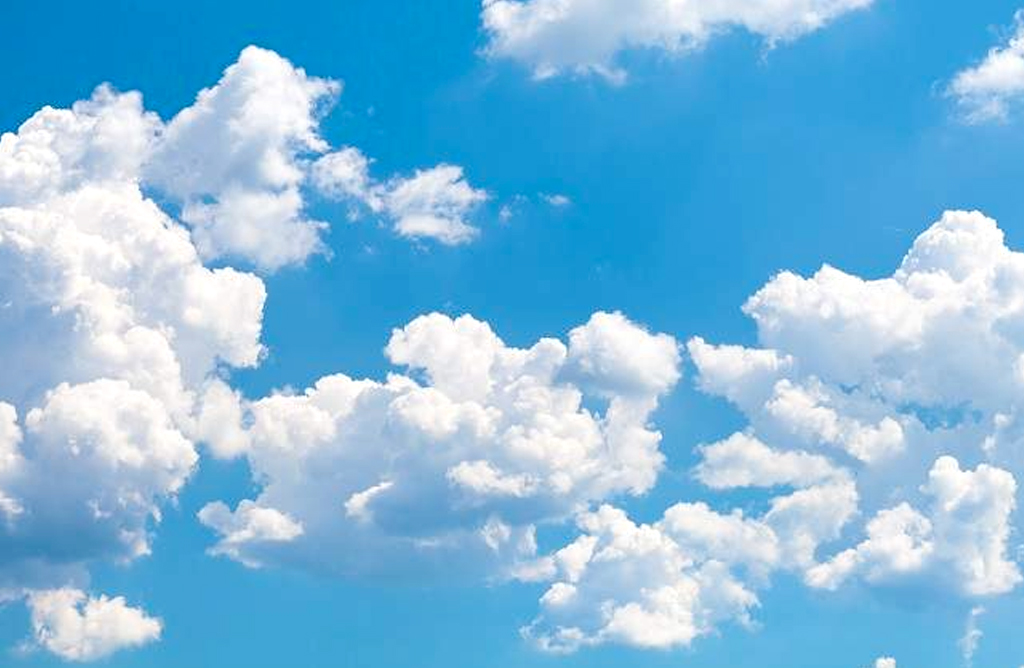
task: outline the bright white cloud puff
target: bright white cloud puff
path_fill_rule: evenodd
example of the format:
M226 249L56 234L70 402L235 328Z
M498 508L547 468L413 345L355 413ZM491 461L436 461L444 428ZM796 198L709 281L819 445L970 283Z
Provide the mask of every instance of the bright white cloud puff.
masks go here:
M696 0L483 0L481 20L489 41L485 50L488 56L514 59L529 67L536 78L543 79L562 73L598 74L614 81L622 81L627 74L616 62L616 56L624 51L638 49L658 49L673 53L699 48L717 34L738 28L763 37L770 45L791 40L820 28L844 14L870 6L872 0L727 0L715 2Z
M141 609L128 606L124 598L90 597L80 590L66 588L36 592L28 596L28 604L31 611L34 640L37 645L68 661L83 662L101 659L119 650L141 646L159 639L163 626L162 621L149 616Z
M992 48L980 62L957 73L948 86L947 94L955 98L967 121L973 123L1007 119L1012 109L1024 96L1024 13L1018 12L1015 17L1013 31L1005 43Z

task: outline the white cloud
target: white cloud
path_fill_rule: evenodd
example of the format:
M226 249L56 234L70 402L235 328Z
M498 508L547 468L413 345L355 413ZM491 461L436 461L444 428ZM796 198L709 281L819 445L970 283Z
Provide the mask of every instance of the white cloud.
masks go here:
M371 161L356 147L345 147L339 150L324 155L314 162L312 168L312 181L315 188L327 196L337 199L351 198L364 203L374 212L380 211L383 207L381 187L370 175Z
M35 642L41 647L67 661L93 661L107 656L119 650L141 646L159 639L162 631L162 621L149 616L141 609L128 606L123 597L90 597L80 590L65 588L55 590L35 591L28 596Z
M954 97L968 122L977 123L995 120L1005 120L1008 116L1012 106L1024 97L1024 13L1018 12L1015 17L1013 32L1004 44L991 48L984 59L977 64L960 71L952 79L947 90L948 95Z
M219 365L250 366L259 361L264 285L257 277L229 269L209 270L201 265L187 232L141 195L135 184L108 180L100 183L69 181L56 172L48 187L21 192L22 206L0 206L0 300L7 305L0 312L0 398L25 420L3 431L22 437L5 437L5 460L19 462L0 471L0 488L9 521L0 528L1 589L27 564L54 561L53 567L104 557L130 559L148 551L150 525L159 520L159 507L178 492L198 459L192 441L198 387ZM73 481L54 489L50 482L56 475Z
M782 271L748 300L744 309L756 322L759 348L711 345L696 337L688 345L701 390L730 399L749 421L743 432L701 449L695 477L711 488L803 486L787 498L769 499L771 509L764 519L777 534L792 532L788 543L797 549L790 554L810 586L832 590L855 578L877 587L915 581L975 598L1009 592L1022 577L1010 556L1017 476L1024 470L1019 456L1024 439L1019 423L1024 347L1024 254L1009 250L996 223L977 212L949 212L919 237L892 276L868 281L826 265L809 279ZM840 537L841 520L859 512L865 521L862 540L822 561L821 546ZM814 502L812 512L797 512L790 499L823 497L826 489L834 502ZM973 469L962 468L959 461L980 461ZM825 510L845 505L833 518Z
M705 485L713 489L723 489L754 486L767 487L782 485L805 487L818 482L841 478L846 474L839 470L825 457L798 451L776 451L750 435L738 433L720 442L700 447L701 461L695 469L696 477Z
M486 51L489 56L515 59L529 67L536 78L545 78L564 72L595 73L620 82L626 74L616 61L616 56L624 51L636 49L659 49L674 53L700 48L715 35L734 29L742 29L763 37L770 45L791 40L820 28L843 14L870 6L872 0L789 0L782 2L739 0L704 2L693 0L637 0L630 2L619 0L483 0L482 23L489 40Z
M959 639L958 644L960 647L964 664L968 668L973 665L973 659L983 635L983 633L978 626L978 620L985 612L985 608L980 606L975 606L970 610L965 624L964 635Z
M874 663L874 668L897 668L897 664L895 659L891 657L879 657Z
M488 198L485 192L471 187L464 177L462 167L442 164L430 169L418 170L412 177L394 180L389 184L384 200L384 208L395 219L395 229L401 236L413 238L430 238L447 245L457 245L472 241L480 232L465 221L466 214Z
M469 577L500 576L533 556L533 525L566 518L586 504L621 494L640 494L652 487L663 464L659 434L647 425L651 413L678 377L679 356L672 338L649 333L620 315L599 313L570 333L568 346L555 339L542 339L527 349L509 347L484 323L467 316L453 319L437 314L420 317L394 332L386 349L389 360L408 369L407 375L390 374L386 381L354 380L344 375L326 376L302 394L278 394L247 404L248 461L262 489L258 497L239 506L232 521L220 505L210 506L199 518L222 535L217 551L249 563L276 564L346 573L440 570ZM237 515L257 508L284 515L304 529L286 542L250 539L236 528L250 523Z
M654 525L634 524L621 509L604 506L579 518L579 527L585 534L560 553L560 557L572 549L573 559L559 558L556 579L541 599L541 614L523 633L545 651L570 652L584 646L616 642L647 648L666 648L689 645L695 638L710 633L721 620L733 619L748 623L750 610L759 604L756 595L732 576L724 563L706 555L696 558L672 536L673 527L699 545L704 537L711 537L713 553L720 531L687 531L682 517L677 517L669 529L662 522ZM741 516L719 518L702 507L696 511L711 522L722 521L745 540L756 542L762 538L755 529L746 529ZM681 507L676 515L687 514Z
M242 553L242 546L249 544L267 542L286 542L291 541L302 535L304 527L286 514L271 508L262 508L247 500L241 502L233 512L225 504L218 502L208 504L202 508L198 516L202 523L214 529L221 535L221 539L216 547L210 550L211 554L229 556L251 567L261 566L258 562L247 559Z
M237 62L228 67L219 83L200 92L194 105L179 112L164 128L146 170L147 181L183 203L182 219L192 227L197 247L205 258L242 257L270 270L303 260L322 248L320 234L323 224L304 218L300 186L305 177L302 157L328 150L328 144L318 135L318 115L340 90L338 83L309 76L272 51L250 46L243 50Z
M752 613L759 605L757 590L768 585L771 574L779 570L800 571L812 565L819 545L838 538L842 529L857 512L857 491L846 473L814 462L796 459L755 442L742 442L734 438L726 447L740 446L754 455L741 468L756 460L778 474L767 485L788 484L798 488L771 498L763 516L749 516L737 509L723 515L702 502L674 504L660 520L652 525L634 524L623 511L605 505L595 512L582 514L577 522L584 534L562 549L522 566L517 574L522 580L551 582L541 600L541 615L523 632L544 650L569 653L583 646L614 642L648 648L665 648L690 645L695 639L715 631L721 622L733 621L750 626Z
M313 166L313 183L327 197L361 203L372 212L388 218L399 236L414 239L432 239L444 245L460 245L473 241L481 232L466 220L478 206L488 199L486 191L475 188L468 182L461 167L442 163L432 168L417 170L411 177L394 177L384 182L375 181L369 173L370 162L358 149L347 148L320 158Z
M88 599L75 588L88 581L89 566L104 559L124 564L148 554L164 507L175 498L198 465L200 441L214 456L229 458L267 446L266 432L254 447L249 408L227 382L231 367L255 367L265 352L260 339L266 290L260 277L228 267L210 269L203 262L213 257L241 259L266 270L301 261L321 247L319 225L306 219L304 192L318 176L310 161L331 148L319 137L319 113L338 91L337 83L310 77L273 52L249 46L216 84L166 124L143 107L141 95L99 87L91 98L66 109L42 108L14 132L0 136L0 429L0 600L27 598L50 649L69 658L93 658L120 643L141 644L143 637L112 627L108 638L91 628L117 616L151 630L153 622L116 599ZM202 515L224 538L213 550L257 566L244 552L252 546L285 543L304 537L303 523L278 510L243 501L234 511L213 504ZM391 420L408 422L432 438L477 420L480 426L492 417L423 390L394 404L394 415L377 415L382 439L390 438ZM388 204L404 213L448 217L454 224L483 193L469 187L458 167L442 167L436 185L399 197L388 190ZM508 485L506 476L460 478L459 457L434 480ZM533 530L517 526L505 538L528 550ZM486 497L490 489L469 484L461 494ZM502 537L498 523L490 525L492 546ZM372 518L372 498L365 496L366 518ZM264 413L261 430L275 422ZM323 512L337 512L343 497Z
M541 196L542 200L552 207L559 208L569 207L572 203L572 200L567 196L563 194L550 194L542 193Z

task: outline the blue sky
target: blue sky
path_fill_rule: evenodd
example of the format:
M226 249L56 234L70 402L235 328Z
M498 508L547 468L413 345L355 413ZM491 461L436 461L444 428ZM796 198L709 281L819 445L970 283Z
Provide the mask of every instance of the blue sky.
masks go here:
M1011 2L940 3L876 0L766 47L772 31L721 26L691 50L627 49L612 55L626 80L567 68L538 81L527 58L495 52L477 2L176 2L31 3L14 0L2 9L0 129L12 132L45 105L66 109L106 81L119 91L137 90L165 124L218 80L248 44L275 52L312 76L344 82L333 109L317 118L319 136L334 149L353 145L370 158L378 195L332 197L301 182L304 216L326 222L321 251L271 268L237 249L203 254L206 267L234 266L261 276L266 288L260 364L209 367L249 404L282 388L305 388L332 372L377 379L402 368L382 352L393 331L425 313L473 314L512 347L528 348L545 336L563 340L597 311L622 312L647 338L661 332L676 338L682 355L659 364L680 370L679 381L594 377L593 411L611 396L640 401L617 384L650 385L658 407L639 421L660 432L665 462L654 484L635 497L618 488L574 500L583 506L545 514L537 523L538 559L577 539L574 511L611 502L637 522L655 523L673 503L703 501L722 514L741 507L747 519L762 516L778 489L713 490L693 477L702 456L697 448L746 429L779 449L801 449L777 423L700 388L701 374L685 345L690 338L786 351L835 395L850 384L838 368L882 340L904 336L893 318L858 314L878 330L833 338L812 311L769 304L791 320L774 334L760 330L740 306L782 269L810 277L824 262L865 280L891 276L918 236L948 210L979 210L997 221L1009 249L1023 248L1024 112L1010 93L1001 118L967 118L949 83L1009 38L1018 6ZM213 668L275 666L672 666L759 668L865 668L890 655L902 666L1017 666L1024 662L1024 642L1016 628L1024 603L1012 576L979 595L953 558L904 577L851 576L833 591L804 584L805 571L775 567L766 582L747 583L759 600L745 626L735 614L719 615L692 639L652 648L614 634L569 653L544 652L518 632L535 619L549 580L521 582L499 569L425 575L387 541L361 544L357 534L299 551L252 552L261 569L206 552L219 541L217 528L196 518L208 503L259 499L264 479L248 456L214 457L202 436L185 433L200 455L178 491L157 495L162 521L144 521L152 554L136 558L74 557L76 535L92 535L69 519L60 541L0 534L0 551L73 566L74 574L29 582L17 557L0 560L0 641L6 666L63 666L63 658L33 627L26 601L33 591L73 585L92 596L119 596L161 622L160 638L96 657L100 665ZM941 322L933 334L879 354L857 382L882 387L894 377L937 378L935 391L899 389L884 401L927 463L901 453L890 468L846 453L831 458L859 485L861 504L838 534L818 545L817 562L860 544L871 516L904 500L927 515L927 475L940 454L957 454L964 472L990 465L1012 477L1024 468L1019 450L981 451L987 418L1016 410L1014 393L991 397L1015 360L969 325ZM410 215L392 195L406 178L441 163L461 166L465 183L488 198L455 214L480 231L468 244L399 232ZM156 175L142 189L197 236L205 223L188 220L188 204L225 201L222 191L184 188ZM975 408L983 417L938 435L920 429L910 413L921 409ZM394 511L412 523L459 522L426 490L414 505ZM0 380L0 400L12 403L21 419L43 400ZM1004 519L1008 534L992 558L1015 570L1019 539L1013 519ZM381 560L379 573L341 573L301 564ZM979 607L980 640L973 654L959 645L972 609ZM839 398L834 408L873 421L881 408ZM89 379L39 365L45 388ZM965 288L966 321L986 318L988 303ZM877 299L878 314L907 308L883 294L865 292L851 301ZM38 322L0 321L29 341ZM274 492L304 508L300 485ZM33 207L8 194L0 180L0 206ZM971 261L993 250L956 245ZM553 206L544 196L563 195L569 203ZM41 450L28 435L24 452ZM824 360L815 342L833 348ZM2 294L16 301L18 284Z

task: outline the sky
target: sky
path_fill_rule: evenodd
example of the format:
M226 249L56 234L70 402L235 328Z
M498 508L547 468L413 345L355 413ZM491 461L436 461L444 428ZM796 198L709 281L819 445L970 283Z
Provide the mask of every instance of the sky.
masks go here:
M865 668L1015 668L1024 664L1019 486L1024 467L1024 67L1024 7L1012 2L928 3L911 0L616 0L93 2L6 2L0 13L0 666L79 665L169 667L351 666Z

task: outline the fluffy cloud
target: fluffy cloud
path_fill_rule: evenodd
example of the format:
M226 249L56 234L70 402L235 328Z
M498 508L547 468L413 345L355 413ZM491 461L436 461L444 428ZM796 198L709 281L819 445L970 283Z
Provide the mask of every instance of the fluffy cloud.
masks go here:
M982 61L957 73L949 84L947 93L955 98L967 121L973 123L1006 119L1012 106L1024 96L1024 13L1017 12L1013 32L1005 43L992 48Z
M1024 343L1024 255L1009 250L995 222L976 212L949 212L919 237L891 277L868 281L826 265L810 279L782 271L747 301L744 309L756 322L760 348L712 344L695 337L686 347L697 369L697 387L731 401L749 421L744 430L718 442L700 446L694 476L728 506L731 491L742 489L747 508L754 498L761 514L720 511L703 502L676 503L656 524L638 524L610 506L578 516L582 535L562 549L518 566L520 579L549 582L537 619L524 632L543 648L559 652L612 641L643 647L686 646L727 620L747 624L758 603L757 594L777 572L792 572L814 588L831 590L855 579L879 587L917 582L972 598L1008 593L1022 580L1010 543L1023 432L1019 425ZM571 339L611 380L618 365L602 362L602 351L635 350L627 359L631 379L647 378L649 391L663 386L646 368L644 351L619 337L596 337L597 328ZM614 390L628 395L629 385L614 382ZM852 546L842 550L840 543L861 534ZM585 379L586 363L575 371Z
M1006 593L1021 581L1019 569L1009 556L1021 437L1018 421L1024 344L1024 255L1008 250L995 222L976 212L949 212L918 238L892 277L867 281L826 265L810 279L782 271L751 298L743 308L756 322L761 349L711 345L697 337L688 344L701 390L728 398L749 420L747 431L703 448L695 476L710 487L801 485L829 486L855 480L866 517L865 536L858 544L822 560L817 547L802 552L804 578L811 586L832 589L855 577L877 586L923 578L969 597ZM973 469L961 468L960 460L988 459ZM765 443L785 445L778 452Z
M599 313L569 334L569 344L546 338L525 349L509 347L486 324L470 317L423 316L394 332L385 351L390 361L407 369L407 374L392 374L383 382L328 375L301 394L278 394L246 404L247 457L262 493L231 512L222 503L208 505L199 518L222 536L214 551L250 564L282 564L347 573L440 570L496 576L534 557L534 525L567 517L589 503L622 494L640 494L652 487L663 464L659 434L647 426L650 414L678 377L679 353L672 337L650 334L619 314Z
M874 668L897 668L897 664L895 659L891 657L879 657L874 663Z
M642 0L630 2L619 0L483 0L482 23L489 39L486 51L489 56L516 59L531 68L535 77L544 78L563 72L596 73L613 80L622 80L626 73L615 63L616 55L625 50L646 48L677 52L699 48L717 34L738 28L763 37L770 45L791 40L820 28L843 14L870 6L872 0L791 0L784 2L770 2L762 0L728 0L711 3L692 0Z
M0 206L0 365L7 371L0 380L0 400L5 401L0 494L8 521L0 526L0 574L0 585L16 578L21 564L41 561L78 562L104 556L126 559L148 552L148 530L162 502L173 496L187 479L198 458L191 437L198 385L220 365L252 366L263 351L259 341L265 290L259 278L229 269L209 270L202 265L186 231L142 196L135 184L112 180L90 183L66 176L76 168L59 163L48 185L20 193L21 205ZM55 475L70 481L56 490L48 483ZM51 145L61 145L66 138L54 137Z
M158 637L160 625L117 599L89 599L75 587L87 582L89 566L99 559L127 563L148 554L164 506L174 500L198 464L200 441L217 457L232 457L249 450L255 439L243 425L242 399L224 380L232 368L257 366L265 350L260 339L266 290L260 277L228 267L211 269L203 262L215 258L246 261L265 271L300 262L321 248L322 225L304 216L305 198L315 179L312 159L331 150L318 133L320 115L340 89L336 83L311 77L273 52L249 46L218 82L167 123L145 110L140 93L119 93L104 85L68 109L42 108L15 131L0 136L0 569L0 599L27 598L41 644L68 659L87 660ZM442 166L389 186L383 201L398 216L432 216L457 228L483 194L469 186L458 167ZM233 512L213 504L202 517L225 536L216 551L245 561L249 545L283 543L303 536L303 524L284 513L243 502ZM516 479L482 467L483 455L442 478L471 496L507 493ZM427 430L449 428L427 394L394 407ZM497 521L484 524L492 545L505 535ZM374 510L367 493L365 516ZM349 507L359 515L358 496Z
M577 523L584 534L565 547L519 570L520 579L552 582L541 600L541 615L523 632L543 649L555 652L571 652L583 646L614 642L649 648L688 646L697 638L714 631L719 623L729 621L750 625L752 611L759 606L757 590L768 585L770 575L777 570L798 570L813 564L818 545L838 538L841 530L857 511L857 492L844 471L812 464L809 476L801 472L803 462L794 460L791 453L775 451L751 439L732 438L723 447L749 451L747 457L732 455L716 460L716 487L759 485L796 487L772 498L764 515L751 518L738 509L723 515L702 502L675 504L653 525L634 524L623 511L607 506L581 515ZM754 483L737 472L750 469L751 461L778 475Z
M194 105L182 110L163 129L146 171L146 181L182 203L182 219L192 227L196 245L204 257L244 257L269 270L300 261L321 249L320 230L325 225L304 218L300 189L305 176L302 156L327 151L328 145L318 134L318 115L339 91L338 83L309 76L272 51L250 46L243 50L237 62L228 67L218 85L200 92Z
M542 615L523 631L543 649L555 652L569 652L583 646L615 641L647 648L665 648L689 644L695 638L711 631L719 620L735 618L746 622L749 610L758 604L757 596L732 577L724 563L716 559L726 534L747 544L755 554L773 549L768 536L745 523L742 516L720 517L704 508L697 508L696 524L710 521L712 525L702 529L685 525L686 508L673 508L676 516L654 525L634 524L621 509L604 506L579 518L579 527L585 534L552 557L557 579L541 598ZM688 540L710 547L709 553L696 557L672 536L676 529Z
M1022 579L1017 566L1007 558L1010 516L1015 506L1016 485L1012 476L1004 471L982 464L976 471L962 471L954 458L946 456L935 462L924 490L932 499L931 513L926 517L906 503L879 512L867 525L868 538L856 546L809 570L808 581L812 586L834 589L853 573L861 573L868 582L880 582L930 572L945 580L948 586L959 589L969 595L986 595L1004 593L1014 588Z
M471 241L477 236L478 230L465 222L465 216L488 197L484 191L472 188L465 179L461 167L450 165L440 165L431 169L417 171L411 178L395 180L390 185L384 199L385 210L395 219L395 229L401 236L413 238L431 238L447 245L457 245Z
M444 245L459 245L473 241L479 234L479 229L468 223L466 218L489 197L485 191L472 187L466 179L461 166L442 164L429 169L417 170L412 177L395 177L383 182L375 180L369 173L370 161L357 149L349 147L321 157L313 166L313 183L325 195L335 199L353 201L366 207L373 213L388 217L398 235L412 239L432 239Z
M80 590L66 588L33 592L27 599L31 614L35 641L41 647L68 661L90 661L102 658L118 650L140 646L159 639L162 629L162 621L149 616L141 609L128 606L124 598L90 597Z

